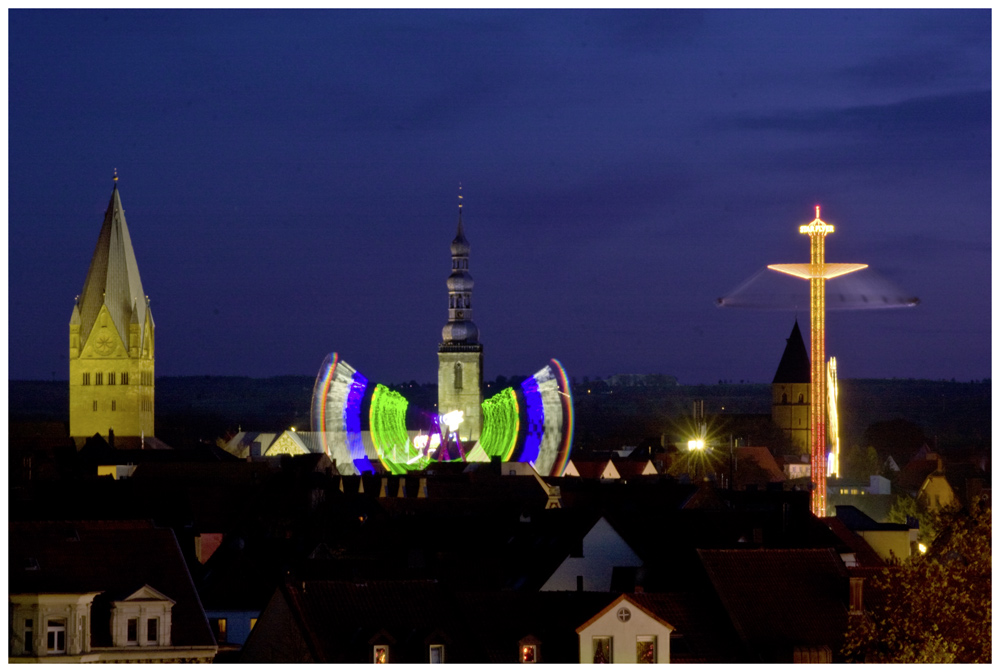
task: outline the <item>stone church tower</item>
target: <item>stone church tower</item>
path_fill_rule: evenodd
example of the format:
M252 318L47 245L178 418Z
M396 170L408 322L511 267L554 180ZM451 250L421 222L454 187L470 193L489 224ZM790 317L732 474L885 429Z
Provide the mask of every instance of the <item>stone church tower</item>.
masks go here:
M805 455L809 452L810 416L810 360L796 319L772 383L772 418L774 422Z
M464 419L458 430L460 441L471 444L479 439L482 427L482 415L483 347L479 340L479 330L472 320L472 292L474 284L472 276L468 273L470 246L463 230L461 196L460 197L457 235L451 244L452 267L447 282L449 302L448 321L442 331L442 341L438 350L439 367L438 378L438 413L442 415L455 410L461 410L464 414Z
M98 433L107 438L110 430L120 437L152 437L154 433L154 324L147 297L144 293L119 194L116 174L113 191L83 288L74 305L69 326L69 382L70 436L83 440Z

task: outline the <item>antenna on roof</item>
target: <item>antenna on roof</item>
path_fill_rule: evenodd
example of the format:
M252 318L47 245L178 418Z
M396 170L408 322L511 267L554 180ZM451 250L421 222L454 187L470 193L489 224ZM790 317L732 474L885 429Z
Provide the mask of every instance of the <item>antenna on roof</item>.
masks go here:
M117 169L117 168L114 168L113 180L116 184L118 180Z

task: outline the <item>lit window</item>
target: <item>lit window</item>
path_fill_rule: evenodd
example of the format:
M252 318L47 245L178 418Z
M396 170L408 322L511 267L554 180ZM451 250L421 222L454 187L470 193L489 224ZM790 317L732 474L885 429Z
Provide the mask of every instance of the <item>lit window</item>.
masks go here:
M612 663L612 638L607 636L593 637L593 663L598 664Z
M537 653L536 646L531 644L521 646L521 663L535 663L537 659Z
M33 653L33 619L25 619L24 624L24 653L29 654Z
M148 643L154 644L158 642L158 634L159 618L150 618L146 620L147 628L146 639Z
M636 642L636 662L642 664L654 664L657 662L656 655L656 636L638 636Z
M430 645L429 654L429 662L432 664L437 664L444 663L444 645Z
M227 642L227 620L224 618L212 619L213 632L215 636L217 643L221 644Z
M389 662L389 649L388 645L374 645L373 662L376 664L385 664Z
M127 635L126 640L128 644L138 644L138 618L127 619L127 625L126 623Z
M48 653L65 653L65 646L66 624L65 620L48 620L47 625L47 649Z

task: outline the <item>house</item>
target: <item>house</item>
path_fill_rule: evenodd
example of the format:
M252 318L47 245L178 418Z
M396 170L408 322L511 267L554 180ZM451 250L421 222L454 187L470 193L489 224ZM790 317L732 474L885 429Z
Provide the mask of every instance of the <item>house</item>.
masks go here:
M748 662L781 663L801 662L812 663L832 662L839 653L847 625L850 592L847 571L834 549L764 549L730 550L703 549L698 551L705 571L748 652Z
M156 527L146 521L63 521L59 522L10 522L9 577L10 625L9 662L88 662L153 663L212 662L217 646L173 531Z
M670 635L675 628L654 611L642 605L628 595L623 594L582 625L576 629L579 639L579 663L670 663Z
M637 569L643 565L643 561L607 520L603 515L583 537L579 547L570 553L542 586L541 591L611 591L616 570L631 569L633 575Z
M918 528L896 523L881 523L877 522L855 507L846 505L836 505L836 519L842 522L852 532L860 537L887 563L899 562L909 557L916 551Z
M289 578L275 592L243 647L239 662L347 664L382 663L468 663L481 661L482 655L475 634L475 624L455 608L455 599L437 582L420 580L348 581L296 581Z

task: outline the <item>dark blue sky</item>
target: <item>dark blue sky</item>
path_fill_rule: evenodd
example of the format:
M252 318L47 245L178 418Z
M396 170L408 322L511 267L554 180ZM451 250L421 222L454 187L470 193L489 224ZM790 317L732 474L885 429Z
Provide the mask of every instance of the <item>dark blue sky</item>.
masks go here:
M923 301L916 309L829 313L827 354L837 356L841 377L985 378L991 374L991 11L9 11L9 377L16 379L66 379L69 315L87 271L117 167L122 198L144 286L157 324L157 376L313 374L333 350L374 381L435 380L460 181L475 289L472 306L485 348L485 377L533 373L555 356L575 378L640 372L673 374L683 383L772 380L795 313L715 308L714 302L769 263L808 262L808 239L797 232L819 203L836 232L827 239L827 261L863 262ZM798 313L808 339L808 313Z

